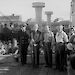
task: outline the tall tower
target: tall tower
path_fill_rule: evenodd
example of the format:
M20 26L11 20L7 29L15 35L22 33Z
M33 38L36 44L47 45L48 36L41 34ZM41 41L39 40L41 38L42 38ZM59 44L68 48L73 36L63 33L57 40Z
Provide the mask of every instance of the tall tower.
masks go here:
M46 11L45 13L47 16L47 24L51 29L51 15L54 13L51 11Z
M72 26L75 26L75 0L72 0L71 3L71 12L70 17L72 22Z
M33 4L32 2L32 7L36 9L35 10L36 16L35 14L36 23L39 24L39 29L41 27L42 23L42 8L45 7L45 3L41 2L34 2Z

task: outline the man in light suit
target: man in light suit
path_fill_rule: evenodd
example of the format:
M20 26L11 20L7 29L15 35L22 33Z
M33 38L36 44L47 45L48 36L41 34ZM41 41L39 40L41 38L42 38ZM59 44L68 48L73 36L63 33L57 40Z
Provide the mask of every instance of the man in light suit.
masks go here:
M45 27L44 38L44 51L45 55L46 67L50 67L51 69L52 65L52 47L54 43L54 35L52 31L48 29L50 28L47 26Z

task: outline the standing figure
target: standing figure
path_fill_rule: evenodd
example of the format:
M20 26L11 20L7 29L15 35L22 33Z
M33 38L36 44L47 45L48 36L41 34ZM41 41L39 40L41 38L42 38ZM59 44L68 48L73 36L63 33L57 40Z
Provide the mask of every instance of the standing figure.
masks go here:
M67 58L65 54L65 43L69 42L68 41L68 37L67 34L63 31L63 27L64 26L61 25L57 26L58 33L57 31L55 38L56 40L56 69L60 69L58 70L63 71L64 70L64 66L66 63L66 58Z
M54 35L52 31L50 31L48 26L46 26L46 30L44 34L44 51L45 55L46 67L52 67L52 48L54 41Z
M21 62L22 65L26 64L27 60L27 50L28 52L27 48L28 50L29 41L28 41L29 39L29 35L27 33L28 30L24 30L24 28L21 28L21 31L18 32L18 39L20 50Z
M33 31L31 33L31 42L33 46L33 65L36 66L34 65L39 65L39 58L40 50L39 52L40 44L40 37L41 33L42 32L38 31L38 24L36 24L35 26L34 24Z
M69 39L69 43L67 45L68 53L69 61L67 62L69 62L67 70L68 74L69 75L75 75L75 28L73 28L73 34L71 35Z
M69 34L69 40L73 34L74 36L74 28L71 28Z

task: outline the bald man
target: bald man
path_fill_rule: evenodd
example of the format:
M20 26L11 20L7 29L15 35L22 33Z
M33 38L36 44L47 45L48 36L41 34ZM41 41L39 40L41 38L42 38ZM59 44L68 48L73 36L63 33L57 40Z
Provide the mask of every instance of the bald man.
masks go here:
M38 31L38 26L39 28L38 24L35 24L31 33L31 37L32 41L31 39L33 46L33 64L34 66L38 66L39 64L39 57L40 51L39 53L40 44L41 38L40 40L41 33L42 32Z
M66 62L64 61L66 60L65 53L65 43L69 42L68 41L68 37L67 34L63 31L63 27L64 26L61 25L57 26L57 32L55 37L56 41L56 68L60 70L60 71L64 71L64 66Z

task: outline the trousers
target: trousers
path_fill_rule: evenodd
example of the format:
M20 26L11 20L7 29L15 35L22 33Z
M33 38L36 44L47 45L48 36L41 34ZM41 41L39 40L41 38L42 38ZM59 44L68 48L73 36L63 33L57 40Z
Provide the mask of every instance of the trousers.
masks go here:
M39 65L39 60L40 50L39 52L40 45L38 44L35 46L33 46L33 52L32 57L33 55L32 59L34 59L32 61L33 65Z
M27 60L27 53L28 49L27 51L28 45L21 45L21 52L20 50L21 62L22 64L26 64Z
M51 46L51 42L46 42L48 43L44 43L44 48L45 46L44 51L45 54L43 55L45 55L45 59L46 65L49 65L47 66L52 67L52 51Z
M63 43L57 43L56 46L56 52L55 56L56 62L56 67L59 69L63 69L65 64L66 64L67 56L66 58L65 49L65 44Z

